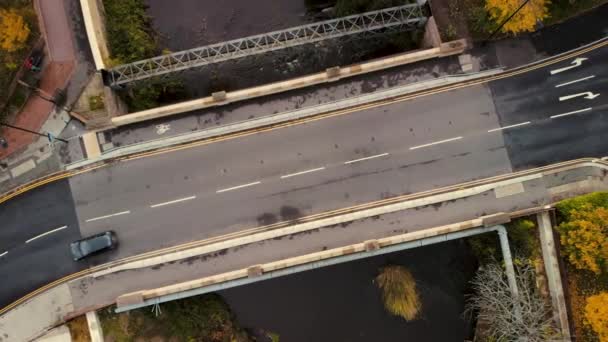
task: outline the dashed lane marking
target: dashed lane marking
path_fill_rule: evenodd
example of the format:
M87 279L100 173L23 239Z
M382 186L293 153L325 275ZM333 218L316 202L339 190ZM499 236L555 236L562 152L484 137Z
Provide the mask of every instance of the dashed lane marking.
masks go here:
M595 76L596 75L591 75L593 76L590 76L579 79L564 83L556 85L555 88L557 88L568 85L583 81L594 78Z
M531 123L532 122L528 121L526 122L520 123L512 125L502 127L491 129L487 131L489 133L503 130L513 128L522 126L527 125Z
M453 141L459 140L463 138L462 136L458 136L460 137L456 137L448 139L438 141L430 143L417 146L411 147L408 149L413 150L428 147L439 144L441 144Z
M239 189L252 186L257 185L261 183L260 181L256 181L258 182L254 182L237 186L223 189L216 191L216 193L221 193Z
M102 216L89 219L88 219L84 222L91 222L104 219L122 215L130 214L131 212L127 210L127 211L120 212L112 214Z
M583 109L569 112L561 114L550 116L551 119L553 119L566 116L571 115L588 111L592 111L592 107L588 107L588 108Z
M292 177L309 173L320 171L325 169L325 167L318 167L320 168L311 169L303 171L290 174L281 176L281 177L279 178L284 179Z
M63 227L56 228L41 234L29 239L25 241L25 243L29 243L35 240L45 236L68 228L68 226L61 226Z
M150 205L150 208L155 208L164 206L177 203L186 201L196 199L196 196L190 196L188 197L182 198L166 202Z
M358 159L347 161L343 163L345 164L350 164L368 160L382 157L387 156L390 154L388 153L384 153L376 155L375 155Z

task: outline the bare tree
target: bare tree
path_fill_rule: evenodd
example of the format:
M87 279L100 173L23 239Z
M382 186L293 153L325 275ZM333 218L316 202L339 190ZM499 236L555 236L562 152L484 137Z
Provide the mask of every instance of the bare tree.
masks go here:
M497 263L491 263L481 267L472 281L471 281L475 294L469 297L466 304L466 313L477 313L479 321L485 322L488 330L484 333L498 341L524 341L531 342L552 340L558 338L558 332L552 320L551 309L545 302L538 292L535 286L535 275L533 267L527 264L515 267L517 285L519 293L516 299L512 294L505 273L501 265Z

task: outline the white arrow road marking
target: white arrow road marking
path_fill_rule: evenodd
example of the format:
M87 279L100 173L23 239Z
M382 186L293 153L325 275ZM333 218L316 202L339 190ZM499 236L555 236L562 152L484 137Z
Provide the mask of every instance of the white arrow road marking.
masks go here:
M592 108L591 107L583 109L574 111L561 114L550 116L551 119L553 119L569 115L575 114L592 110Z
M556 85L555 87L557 88L568 85L572 84L586 80L591 79L595 77L593 74L592 76L590 76L579 79L564 83Z
M582 57L578 57L571 62L572 65L567 67L562 68L553 70L550 71L551 76L552 75L578 67L582 64L582 62L588 59L589 58Z
M592 92L585 92L583 93L582 93L570 95L559 97L559 101L563 101L578 97L582 96L586 99L588 99L590 100L595 98L599 96L600 95L599 93L595 94Z
M27 242L24 243L30 243L30 242L47 235L53 233L67 228L69 226L63 226L46 232L36 236L25 241Z

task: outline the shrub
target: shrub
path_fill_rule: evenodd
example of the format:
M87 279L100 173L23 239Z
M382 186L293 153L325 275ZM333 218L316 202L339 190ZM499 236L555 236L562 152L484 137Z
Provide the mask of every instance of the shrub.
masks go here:
M150 18L146 12L146 6L144 0L104 0L104 4L106 15L106 28L108 36L108 42L112 57L112 64L120 64L132 62L152 57L155 55L157 49L156 44L151 26Z
M608 192L595 192L589 194L576 197L559 202L556 206L561 219L565 221L570 220L572 214L584 209L592 209L600 207L608 208Z
M510 33L517 33L527 31L533 31L536 25L537 21L540 21L548 17L548 0L530 0L527 4L502 27L502 31ZM514 13L521 5L521 0L486 0L485 7L493 21L498 24L501 23Z
M608 342L608 292L604 292L587 298L584 312L585 318L585 324L589 325L598 336L601 342Z
M98 96L90 96L88 100L89 100L89 110L94 111L104 109L105 107L103 100L103 97L100 95L96 95Z
M376 278L376 285L380 288L385 308L392 314L403 317L407 321L416 319L421 309L421 302L416 287L416 283L411 273L405 268L401 266L387 266L382 269L380 273Z

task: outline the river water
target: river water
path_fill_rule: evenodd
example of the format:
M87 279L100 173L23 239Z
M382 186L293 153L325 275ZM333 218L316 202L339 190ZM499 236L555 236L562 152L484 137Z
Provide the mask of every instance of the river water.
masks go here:
M378 341L383 342L400 341L464 341L468 325L463 316L464 296L468 282L474 273L476 262L464 241L453 241L360 260L305 272L226 290L221 293L237 316L237 320L246 328L270 331L280 334L280 342L301 342ZM382 305L379 291L372 281L381 267L390 264L399 264L407 267L415 277L422 298L422 311L419 319L409 322L387 313Z

